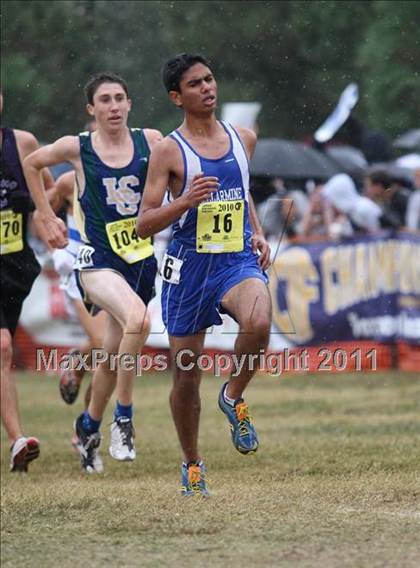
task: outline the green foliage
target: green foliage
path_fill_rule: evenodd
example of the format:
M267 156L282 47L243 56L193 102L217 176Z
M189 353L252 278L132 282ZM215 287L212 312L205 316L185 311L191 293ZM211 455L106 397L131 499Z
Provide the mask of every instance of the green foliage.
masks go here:
M414 126L419 115L419 72L416 63L420 60L419 43L415 28L420 16L420 3L405 1L400 2L364 1L212 1L106 1L100 0L26 1L16 0L2 3L2 82L5 93L4 123L31 130L45 141L80 130L87 118L84 108L83 86L90 74L106 69L121 73L128 82L133 103L131 123L160 128L165 133L177 125L182 115L170 105L161 83L160 70L165 58L182 51L204 52L212 62L218 79L220 102L258 100L264 105L260 118L260 133L265 136L303 137L314 131L333 108L342 89L351 81L358 81L363 98L356 111L368 126L384 128L392 135Z
M363 34L372 16L372 1L360 1L294 2L293 28L299 39L299 49L302 61L306 63L305 72L295 71L301 78L304 99L302 103L301 119L306 132L315 130L327 114L332 111L342 90L352 81L357 81L363 93L364 78L357 63L357 52L363 40Z
M420 41L419 37L420 3L407 1L403 2L387 1L374 2L374 18L367 30L365 41L361 46L359 53L359 61L370 80L366 83L365 106L368 123L393 133L401 132L405 128L418 126L420 114Z

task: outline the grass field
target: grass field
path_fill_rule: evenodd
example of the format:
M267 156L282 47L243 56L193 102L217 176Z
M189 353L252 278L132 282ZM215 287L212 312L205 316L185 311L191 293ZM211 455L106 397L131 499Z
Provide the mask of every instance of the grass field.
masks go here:
M284 378L256 377L247 395L262 444L257 455L243 457L232 448L225 418L217 408L217 395L221 381L210 376L203 379L201 445L208 471L211 499L182 499L179 495L180 454L168 407L169 377L163 374L138 378L136 390L137 461L131 464L115 463L106 453L111 413L107 414L103 428L103 452L106 470L102 476L84 476L70 447L71 423L82 407L81 401L68 408L59 398L56 379L28 374L19 374L19 390L26 431L42 440L42 457L32 464L29 475L8 474L8 447L2 434L2 567L68 567L72 566L165 567L287 566L308 567L415 567L420 566L420 381L412 374L361 373L349 375L303 375Z

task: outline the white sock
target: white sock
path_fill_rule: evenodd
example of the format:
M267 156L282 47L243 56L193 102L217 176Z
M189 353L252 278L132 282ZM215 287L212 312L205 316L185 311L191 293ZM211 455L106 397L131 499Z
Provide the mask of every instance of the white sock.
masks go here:
M233 407L234 405L235 399L233 399L227 396L227 386L224 390L223 396L226 403Z

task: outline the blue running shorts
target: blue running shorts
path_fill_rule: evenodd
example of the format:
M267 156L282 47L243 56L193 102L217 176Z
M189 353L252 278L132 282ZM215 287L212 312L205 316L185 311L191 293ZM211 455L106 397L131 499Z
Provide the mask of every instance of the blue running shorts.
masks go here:
M221 305L222 299L230 289L244 280L251 278L257 278L268 284L268 277L261 269L258 263L258 255L252 252L250 248L238 253L201 254L190 248L186 249L183 244L175 240L170 245L162 263L161 273L164 280L161 299L163 320L169 335L180 337L194 334L214 325L219 325L223 323L219 313L225 313Z

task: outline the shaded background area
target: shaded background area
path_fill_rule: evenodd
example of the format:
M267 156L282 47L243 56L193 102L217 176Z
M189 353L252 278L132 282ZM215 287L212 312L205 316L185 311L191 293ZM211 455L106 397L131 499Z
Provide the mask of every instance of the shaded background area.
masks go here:
M160 79L160 69L166 58L181 51L201 51L212 60L219 83L220 103L230 101L260 101L263 105L259 120L260 135L302 139L314 131L334 107L339 93L350 81L356 81L360 86L361 99L355 114L367 127L381 129L392 137L417 124L420 113L420 41L418 31L420 3L408 1L284 1L280 2L124 1L19 1L2 2L2 83L5 94L4 124L33 131L42 141L49 142L62 134L79 132L85 122L83 86L90 74L107 69L120 73L127 79L134 105L130 123L160 128L165 134L179 123L180 117L169 104Z

